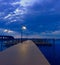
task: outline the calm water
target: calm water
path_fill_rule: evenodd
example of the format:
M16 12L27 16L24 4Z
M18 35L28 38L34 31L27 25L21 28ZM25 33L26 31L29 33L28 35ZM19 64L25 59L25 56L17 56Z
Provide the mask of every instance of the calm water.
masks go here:
M54 42L50 40L47 41L53 45L51 46L42 46L38 45L38 46L41 51L45 56L47 58L51 65L60 65L60 40L55 40L55 42ZM6 49L7 47L3 44L7 42L5 41L0 41L0 51L2 51Z
M46 46L38 46L39 48L48 60L49 61L51 65L60 65L60 40L56 40L55 43L51 43L54 44L50 47Z

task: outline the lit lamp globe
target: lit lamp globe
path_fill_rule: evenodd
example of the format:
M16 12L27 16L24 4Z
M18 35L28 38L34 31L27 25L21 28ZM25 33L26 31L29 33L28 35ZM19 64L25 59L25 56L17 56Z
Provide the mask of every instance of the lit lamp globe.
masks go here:
M22 30L26 30L27 29L26 26L22 26Z

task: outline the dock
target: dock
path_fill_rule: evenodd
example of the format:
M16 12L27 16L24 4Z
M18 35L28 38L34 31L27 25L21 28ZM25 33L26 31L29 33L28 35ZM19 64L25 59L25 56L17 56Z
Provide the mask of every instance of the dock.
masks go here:
M39 49L35 44L33 41L27 40L29 41L26 41L22 43L15 45L1 52L0 57L0 65L50 65L50 63L48 61Z

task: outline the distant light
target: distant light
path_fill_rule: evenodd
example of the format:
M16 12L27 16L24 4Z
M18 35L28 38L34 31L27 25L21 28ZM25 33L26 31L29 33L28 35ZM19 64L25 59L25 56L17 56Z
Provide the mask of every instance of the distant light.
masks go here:
M26 26L22 26L22 30L26 30L27 29Z

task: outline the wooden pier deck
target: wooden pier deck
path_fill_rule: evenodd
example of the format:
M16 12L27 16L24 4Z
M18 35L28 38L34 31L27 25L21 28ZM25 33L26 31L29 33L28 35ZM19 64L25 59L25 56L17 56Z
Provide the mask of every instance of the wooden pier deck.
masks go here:
M29 40L30 41L26 41L21 44L21 43L13 46L9 48L4 51L1 52L0 57L0 65L50 65L50 63L48 61L39 49L35 44L35 43Z

